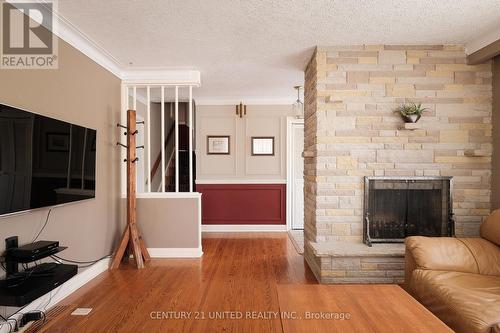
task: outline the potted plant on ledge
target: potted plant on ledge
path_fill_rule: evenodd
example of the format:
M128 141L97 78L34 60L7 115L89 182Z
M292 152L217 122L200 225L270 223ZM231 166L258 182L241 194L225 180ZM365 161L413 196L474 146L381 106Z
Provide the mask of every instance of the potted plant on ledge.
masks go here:
M422 107L421 103L417 105L415 103L412 103L408 104L404 104L395 110L395 112L399 113L403 119L406 123L415 123L421 118L422 114L428 110L427 108Z

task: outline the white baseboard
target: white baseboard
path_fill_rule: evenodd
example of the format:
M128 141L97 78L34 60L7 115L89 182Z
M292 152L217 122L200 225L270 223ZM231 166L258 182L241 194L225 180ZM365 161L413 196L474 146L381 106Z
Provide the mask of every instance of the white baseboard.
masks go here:
M202 232L287 232L287 225L236 225L202 225Z
M19 319L21 313L26 313L31 311L40 310L47 311L56 304L74 292L100 274L108 269L111 259L107 258L102 260L87 268L86 270L79 273L58 287L52 290L51 292L40 297L23 308L20 312L9 317ZM4 325L0 327L0 333L9 332L9 325ZM19 308L8 307L3 307L8 311L6 315L15 311Z
M198 258L202 257L203 253L201 246L197 248L148 248L149 255L153 258Z

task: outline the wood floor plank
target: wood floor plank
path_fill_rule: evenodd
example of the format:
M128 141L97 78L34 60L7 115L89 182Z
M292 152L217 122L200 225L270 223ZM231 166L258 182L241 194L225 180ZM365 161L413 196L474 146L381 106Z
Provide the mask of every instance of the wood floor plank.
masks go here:
M376 333L395 332L418 332L449 333L454 332L440 321L397 285L278 285L278 292L279 302L281 311L296 311L303 320L283 320L283 332L287 333L312 331L317 332L372 332ZM315 320L305 318L315 318L307 315L311 312L326 316Z
M394 286L319 286L303 257L296 252L286 233L234 233L230 234L206 234L203 238L203 259L186 259L150 260L144 270L135 270L133 262L121 265L120 269L106 272L64 300L59 304L74 307L90 307L94 310L86 317L71 316L69 310L42 328L41 332L218 332L395 332L448 332L445 326L403 291ZM351 312L353 316L350 320L338 321L283 319L284 311L302 314L306 311L318 310L331 312Z

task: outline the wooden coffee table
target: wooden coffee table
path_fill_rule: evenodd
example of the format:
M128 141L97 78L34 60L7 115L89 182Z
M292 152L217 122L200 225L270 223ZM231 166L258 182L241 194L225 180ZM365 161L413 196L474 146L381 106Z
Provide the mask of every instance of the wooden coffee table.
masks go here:
M283 332L434 332L454 332L400 287L395 285L291 285L278 285L278 296L281 314L286 318L282 318Z

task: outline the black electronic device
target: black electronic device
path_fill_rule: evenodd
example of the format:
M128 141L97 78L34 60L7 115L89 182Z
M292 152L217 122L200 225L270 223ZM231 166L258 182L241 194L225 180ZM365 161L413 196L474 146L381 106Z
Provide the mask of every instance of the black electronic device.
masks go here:
M0 131L1 153L1 159L0 172L3 183L8 184L0 192L0 215L88 199L95 198L96 178L96 130L6 105L0 103L0 113L1 127Z
M42 240L37 242L29 243L20 247L14 248L9 251L8 256L15 259L18 262L26 262L26 260L32 261L40 259L49 256L58 252L60 252L59 243L58 241L46 241Z
M18 307L23 306L56 288L77 274L78 266L74 265L60 264L52 263L53 268L47 267L43 267L42 265L36 266L32 272L17 273L16 275L23 274L24 276L15 277L17 279L2 283L0 290L0 305L5 306L11 306ZM40 266L44 269L35 269Z
M5 247L6 253L8 253L13 249L17 248L18 246L18 236L12 236L5 239ZM13 274L18 272L18 262L9 260L10 258L6 257L6 274L8 275Z
M13 236L5 239L6 247L5 256L6 270L6 276L0 280L0 306L23 306L52 290L68 280L72 277L77 274L78 266L74 265L62 264L54 262L45 262L38 265L36 261L48 257L67 248L61 247L58 241L38 241L17 247L18 236ZM25 266L23 271L18 270L20 262Z

